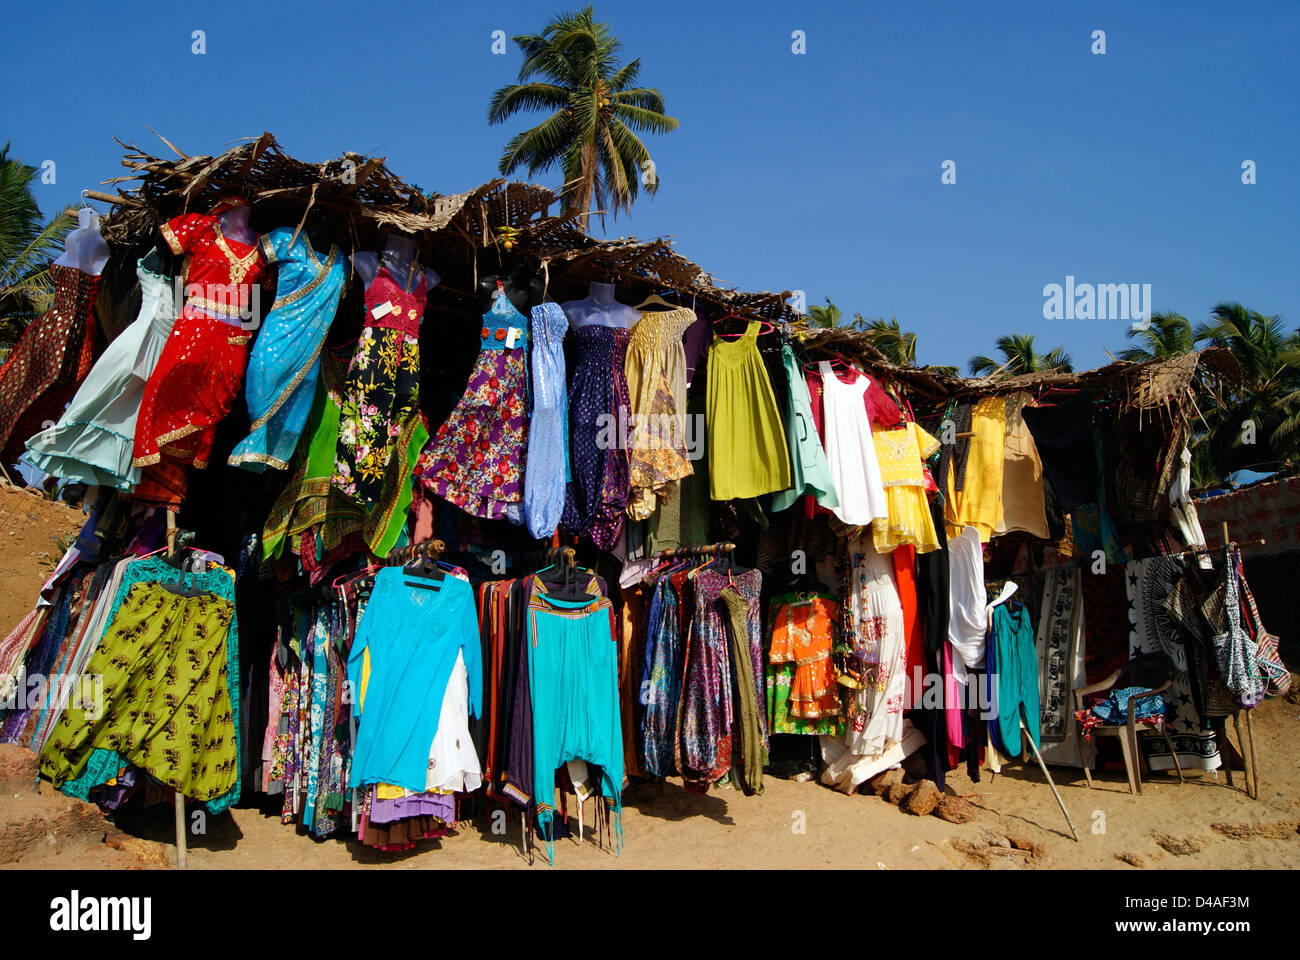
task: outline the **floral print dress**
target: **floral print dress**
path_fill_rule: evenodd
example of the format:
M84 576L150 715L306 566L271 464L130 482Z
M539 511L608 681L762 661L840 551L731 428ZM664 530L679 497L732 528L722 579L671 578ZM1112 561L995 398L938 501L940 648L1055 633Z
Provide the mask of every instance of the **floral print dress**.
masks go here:
M527 441L528 321L499 290L491 309L484 316L480 354L471 373L466 391L446 422L439 427L419 458L414 472L431 491L472 515L489 519L505 518L517 524L523 521L524 454Z
M408 419L418 414L419 384L419 330L428 289L423 270L415 290L407 292L385 267L381 267L365 292L366 324L346 376L340 422L333 485L369 510L379 501L388 464L399 449L398 440Z

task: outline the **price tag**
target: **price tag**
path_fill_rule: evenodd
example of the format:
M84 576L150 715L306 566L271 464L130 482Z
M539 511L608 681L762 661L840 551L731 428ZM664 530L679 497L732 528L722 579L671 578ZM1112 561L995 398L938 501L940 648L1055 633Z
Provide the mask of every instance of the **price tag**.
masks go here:
M377 320L393 312L395 308L391 302L385 302L375 306L371 312L373 319Z
M506 343L506 348L514 348L516 344L518 337L521 332L519 328L509 327Z

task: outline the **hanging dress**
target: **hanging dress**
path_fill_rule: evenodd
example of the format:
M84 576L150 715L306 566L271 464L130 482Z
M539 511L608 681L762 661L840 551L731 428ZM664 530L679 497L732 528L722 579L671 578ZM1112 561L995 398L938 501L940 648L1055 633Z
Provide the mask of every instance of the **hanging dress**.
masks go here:
M840 605L834 595L816 595L782 594L771 600L771 640L767 672L767 706L769 729L774 734L818 734L842 736L844 727L840 709L839 688L832 658L834 625L841 619Z
M923 462L940 448L939 441L913 422L908 422L896 430L876 430L872 434L887 502L888 518L873 523L874 546L878 553L888 553L905 544L911 544L920 555L940 548L925 488Z
M90 370L95 330L93 306L101 277L53 262L48 271L55 289L51 307L26 328L0 371L0 455L5 462L11 462L22 453L26 440L46 426L45 421L58 419L76 383Z
M630 407L625 361L630 335L625 329L590 323L574 331L578 359L569 393L571 473L561 525L570 532L588 536L601 550L609 550L617 543L623 527L629 487L629 457L622 437L618 436L619 411Z
M385 266L381 266L365 291L365 325L345 378L333 484L369 511L378 502L388 464L393 457L404 425L419 408L419 331L428 289L425 272L417 266L420 280L413 291L406 291Z
M971 413L971 429L976 435L971 439L963 477L959 479L955 470L948 471L945 517L949 539L956 537L964 526L975 527L982 542L987 543L995 530L1003 523L1003 473L1006 437L1006 400L1001 397L986 397L975 403Z
M904 736L903 715L906 686L906 643L903 612L891 559L875 551L869 535L850 541L851 571L848 597L850 636L846 638L852 648L852 657L864 682L849 701L844 746L855 757L873 758L882 755L891 745L901 742Z
M711 500L745 499L785 490L791 486L790 460L784 430L771 384L757 346L760 321L751 321L744 335L739 340L729 341L715 334L708 363L707 426Z
M864 397L870 378L861 375L851 384L845 384L838 378L829 362L823 361L818 364L823 382L825 449L832 478L840 503L831 510L842 522L852 525L866 525L889 516L888 505Z
M531 535L539 539L549 538L556 532L564 507L566 485L570 479L568 456L568 411L563 340L568 327L567 319L558 304L546 302L533 307L531 311L532 353L532 405L529 420L528 455L525 467L523 505L525 523Z
M790 507L806 494L813 497L820 505L827 508L838 506L839 502L821 440L816 428L808 386L789 343L782 343L782 359L789 385L785 423L791 463L791 487L773 496L772 509L776 513Z
M28 441L28 459L46 473L70 481L131 491L140 481L141 471L132 465L132 451L137 417L146 383L156 364L176 319L173 279L157 273L145 264L159 257L155 254L138 261L137 272L141 289L141 306L136 320L118 335L96 362L57 425L38 434Z
M631 401L630 424L629 472L631 488L627 509L628 515L635 520L645 520L654 513L660 499L672 499L680 486L678 481L694 472L687 454L685 432L686 362L682 337L696 319L694 312L685 308L665 311L642 311L640 319L632 328L624 367Z
M523 517L523 477L525 456L528 336L528 321L499 289L490 310L484 315L480 351L463 396L446 421L438 427L416 466L416 476L434 493L472 515L488 519L505 518L519 524Z
M249 360L245 392L252 432L234 448L228 464L261 473L269 466L281 470L287 469L305 424L314 397L324 339L336 313L345 277L342 256L334 245L323 261L305 236L287 227L280 227L261 237L260 245L267 262L278 264L276 300L263 322Z
M133 466L148 467L167 459L204 469L208 464L217 424L227 415L239 393L246 367L250 335L240 324L250 301L250 288L259 281L264 268L259 247L224 237L218 215L184 214L159 227L173 254L188 254L182 274L187 299L143 392L133 450Z

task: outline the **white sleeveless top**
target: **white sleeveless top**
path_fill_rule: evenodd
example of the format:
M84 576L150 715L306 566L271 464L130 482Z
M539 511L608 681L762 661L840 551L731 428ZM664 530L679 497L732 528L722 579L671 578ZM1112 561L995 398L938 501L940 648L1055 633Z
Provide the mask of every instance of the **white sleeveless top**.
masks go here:
M870 382L866 376L861 376L852 384L845 384L838 378L829 362L821 361L818 365L823 377L825 451L832 479L839 498L839 506L831 508L836 517L848 524L867 525L877 518L888 519L888 505L865 404L865 393Z

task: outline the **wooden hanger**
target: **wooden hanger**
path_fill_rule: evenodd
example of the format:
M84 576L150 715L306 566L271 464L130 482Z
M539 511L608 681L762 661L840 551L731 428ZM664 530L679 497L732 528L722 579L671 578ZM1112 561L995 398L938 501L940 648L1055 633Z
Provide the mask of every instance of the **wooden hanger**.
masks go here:
M713 327L729 320L734 319L746 321L747 324L756 318L749 318L743 317L733 312L729 312L713 321ZM761 319L757 321L760 323L759 337L771 332L776 328L769 322ZM746 335L746 333L733 334L719 333L714 335L726 339L734 338L738 339Z

